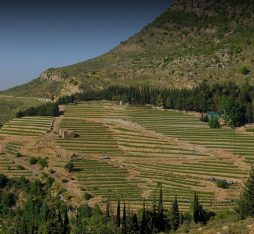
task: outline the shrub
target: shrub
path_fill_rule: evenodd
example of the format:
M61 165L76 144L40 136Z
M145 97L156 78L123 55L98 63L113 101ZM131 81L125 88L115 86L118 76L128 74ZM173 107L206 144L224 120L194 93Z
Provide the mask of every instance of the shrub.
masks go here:
M8 183L8 179L5 175L1 174L0 175L0 188L4 188L7 184Z
M213 129L217 128L220 128L220 124L218 118L213 118L209 120L208 124L210 128L215 128Z
M68 180L64 178L62 179L62 183L68 183Z
M22 155L18 152L14 155L18 158L22 157Z
M25 169L22 165L18 165L17 168L19 170L25 170Z
M43 168L47 167L48 165L47 159L45 158L38 158L40 159L36 159L38 160L38 164Z
M74 164L71 162L69 162L65 165L65 169L69 171L69 172L73 171L74 167Z
M88 201L93 198L93 197L94 196L89 193L87 191L84 195L85 200Z
M224 189L228 188L228 183L224 180L218 180L217 183L216 182L218 188L220 188Z
M32 165L33 165L37 164L38 160L38 159L34 157L30 157L29 163Z
M246 75L248 75L250 72L250 70L245 66L241 67L240 70L241 74Z

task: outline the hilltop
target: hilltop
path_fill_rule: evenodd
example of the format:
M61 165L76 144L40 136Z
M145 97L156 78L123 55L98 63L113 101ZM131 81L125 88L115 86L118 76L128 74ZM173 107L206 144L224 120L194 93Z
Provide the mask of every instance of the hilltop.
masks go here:
M232 81L241 84L248 82L253 84L254 58L253 60L254 42L254 2L250 0L238 1L233 0L229 1L223 0L217 1L207 0L203 1L199 0L188 1L184 0L173 0L169 9L134 36L123 42L108 53L93 59L66 67L56 68L51 68L43 72L40 77L28 83L8 90L2 93L10 95L23 96L56 97L79 92L89 89L99 90L111 85L147 85L155 87L184 88L193 88L203 81L211 83L228 81Z

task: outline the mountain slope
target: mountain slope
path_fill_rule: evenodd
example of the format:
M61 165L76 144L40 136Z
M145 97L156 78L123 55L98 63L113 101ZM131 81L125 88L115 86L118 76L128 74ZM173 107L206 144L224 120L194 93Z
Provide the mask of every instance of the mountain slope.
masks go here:
M58 96L79 92L85 89L101 89L111 85L149 85L155 87L168 87L181 88L186 87L190 88L205 80L209 82L222 82L230 80L241 84L247 82L254 83L252 71L254 71L254 61L253 57L254 47L254 2L250 0L237 1L215 0L174 0L168 10L140 32L127 40L108 53L94 59L69 66L60 68L51 68L43 73L39 78L27 84L5 91L4 94L47 97Z

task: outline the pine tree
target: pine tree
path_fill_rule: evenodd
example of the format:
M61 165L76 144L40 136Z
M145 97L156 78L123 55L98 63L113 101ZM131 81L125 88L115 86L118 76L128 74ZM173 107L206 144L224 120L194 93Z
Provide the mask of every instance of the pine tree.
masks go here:
M198 223L199 219L199 201L197 193L195 191L193 202L192 206L193 204L193 219L196 224Z
M176 195L175 198L172 204L171 215L171 224L174 231L176 231L178 229L179 225L179 209L177 197Z
M119 227L120 227L121 219L120 214L121 216L120 211L120 201L118 201L117 209L116 220L116 226Z
M243 193L243 200L245 209L244 210L245 215L249 215L253 217L254 215L254 168L252 167L251 169L249 178L245 184L245 187Z
M122 232L125 233L126 233L127 227L127 219L126 210L125 201L124 203L123 213L122 222Z

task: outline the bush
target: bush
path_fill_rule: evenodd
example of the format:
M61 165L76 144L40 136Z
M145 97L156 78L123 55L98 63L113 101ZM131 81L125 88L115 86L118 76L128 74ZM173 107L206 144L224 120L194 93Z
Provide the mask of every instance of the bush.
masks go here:
M63 178L62 181L62 183L68 183L69 181L67 179Z
M19 170L25 170L25 169L22 165L18 165L17 168Z
M47 159L45 158L38 158L37 161L38 159L38 164L43 168L47 167L48 165Z
M69 171L69 172L73 171L74 167L74 164L71 162L69 162L65 165L65 169Z
M220 124L218 118L213 118L209 120L208 124L210 128L215 128L213 129L217 128L220 128Z
M23 156L18 152L17 151L16 156L17 158L21 158Z
M4 188L7 184L8 183L8 179L5 175L1 174L0 175L0 188Z
M220 188L224 189L228 188L228 183L226 181L222 180L218 180L217 183L216 182L218 188Z
M245 66L241 67L240 70L241 74L246 75L248 75L250 72L250 70Z
M38 159L34 157L30 157L29 163L32 165L33 165L37 164L38 160Z
M86 192L84 195L85 200L88 201L93 198L94 198L93 195L89 194L91 193Z

